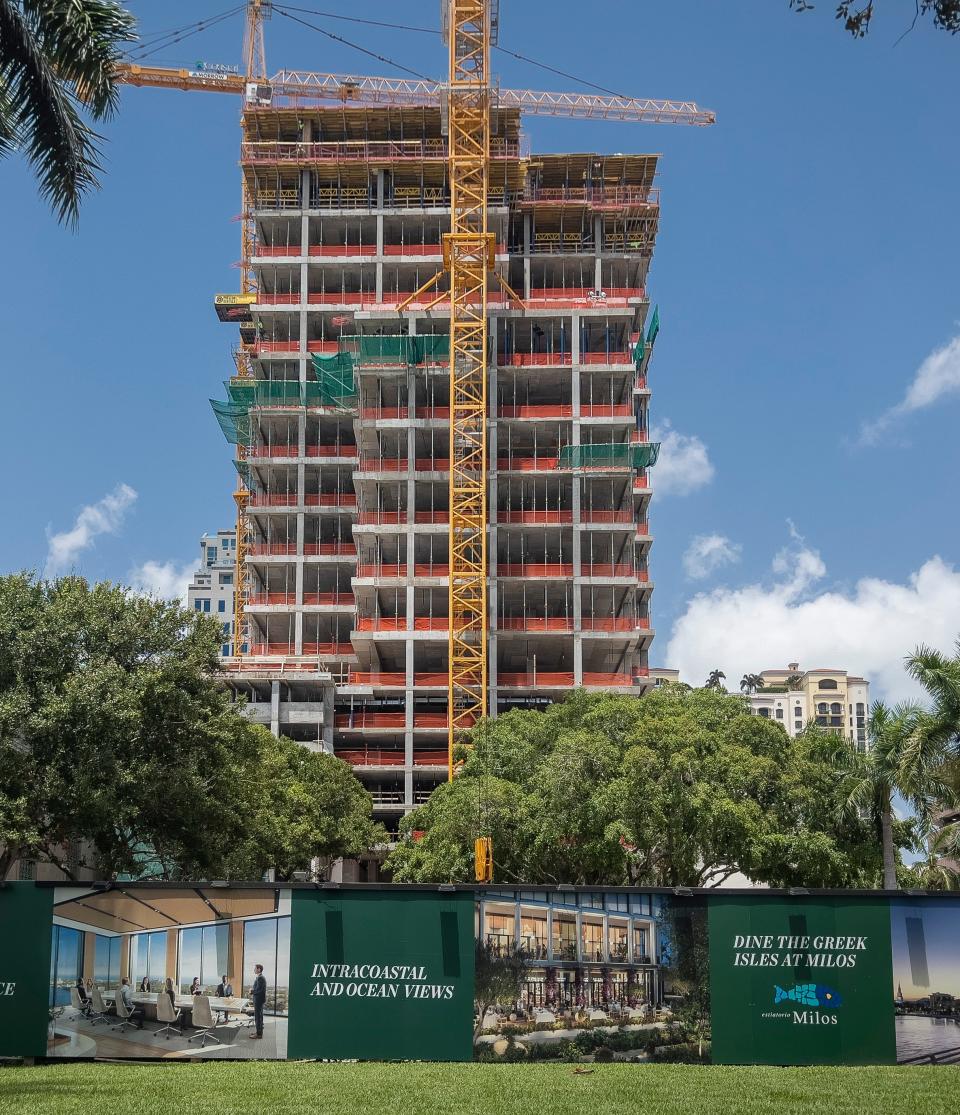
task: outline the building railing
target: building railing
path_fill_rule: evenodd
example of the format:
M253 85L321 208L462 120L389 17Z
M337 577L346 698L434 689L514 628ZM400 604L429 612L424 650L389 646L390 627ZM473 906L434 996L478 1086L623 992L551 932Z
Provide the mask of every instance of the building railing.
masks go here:
M250 165L290 164L301 165L326 162L345 163L374 160L409 161L446 161L448 154L446 141L439 139L412 140L358 141L349 140L334 142L245 141L241 144L241 163ZM489 141L490 158L518 158L521 146L516 141L493 137Z

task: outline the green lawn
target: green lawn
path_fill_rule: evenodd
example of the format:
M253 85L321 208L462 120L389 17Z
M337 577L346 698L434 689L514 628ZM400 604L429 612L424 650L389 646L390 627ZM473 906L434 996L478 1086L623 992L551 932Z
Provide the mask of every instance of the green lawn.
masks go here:
M351 1114L375 1112L391 1115L431 1115L457 1111L482 1115L609 1115L625 1111L721 1115L758 1112L903 1113L910 1115L956 1111L960 1094L960 1067L817 1068L797 1069L635 1065L598 1065L590 1075L576 1075L572 1065L420 1065L422 1064L206 1063L156 1065L74 1064L0 1068L0 1112L65 1113L108 1115L167 1111L175 1115L307 1111Z

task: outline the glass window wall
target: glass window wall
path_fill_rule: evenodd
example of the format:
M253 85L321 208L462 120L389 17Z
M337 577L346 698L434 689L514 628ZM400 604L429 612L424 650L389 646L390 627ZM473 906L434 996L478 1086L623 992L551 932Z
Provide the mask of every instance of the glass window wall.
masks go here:
M166 943L167 935L165 931L158 931L132 935L130 943L130 968L131 980L135 988L139 988L144 978L148 978L153 989L158 990L162 987L167 975L166 966Z
M69 989L74 986L82 975L83 965L83 934L75 929L55 925L53 929L51 953L51 996L50 1000L52 1005L65 1005L70 1003Z
M97 934L95 940L94 980L101 989L113 988L119 985L120 979L120 955L122 938L118 936L109 936Z
M267 984L266 1012L281 1015L287 1014L289 994L290 928L290 917L255 919L244 922L242 991L234 987L238 993L248 994L255 978L254 967L258 964L262 965Z

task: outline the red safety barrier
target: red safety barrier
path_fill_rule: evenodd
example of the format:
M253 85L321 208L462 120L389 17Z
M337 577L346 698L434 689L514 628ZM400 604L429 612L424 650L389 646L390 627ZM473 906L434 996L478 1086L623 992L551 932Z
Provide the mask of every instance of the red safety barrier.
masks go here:
M261 305L295 305L300 303L300 295L298 292L290 293L273 293L259 292L257 295L257 303Z
M618 524L632 524L634 520L634 512L628 509L622 510L599 510L587 509L582 512L582 522L587 523Z
M496 466L499 470L510 471L553 471L558 467L559 459L555 457L511 457L509 458L497 458Z
M305 495L304 502L306 506L318 506L344 508L357 506L357 497L355 492L348 493L309 493Z
M629 563L594 563L582 565L582 575L589 577L635 577L635 568Z
M400 255L417 256L442 255L442 244L383 244L383 255Z
M358 514L357 523L361 525L396 525L406 522L406 517L404 512L396 511L365 511Z
M407 627L406 616L396 617L360 617L357 621L357 630L366 631L405 631Z
M572 364L572 355L568 353L514 353L508 356L502 355L497 356L497 363L503 366L551 366L558 365L563 366Z
M449 511L426 511L424 512L415 512L414 518L414 522L418 524L444 524L449 523Z
M498 418L547 418L568 419L573 416L573 405L565 404L547 405L538 405L500 406L497 411Z
M615 631L628 632L636 630L641 625L639 620L633 617L592 617L582 619L582 630L603 631Z
M262 444L249 447L247 451L248 457L258 458L262 457L273 458L294 458L298 456L298 446L290 444L282 445L265 445Z
M356 556L357 548L355 542L337 541L335 542L313 543L304 543L302 553L306 556Z
M328 341L312 340L307 342L307 351L310 353L339 353L339 345L337 341Z
M581 404L580 413L582 417L625 417L632 418L634 413L631 403L624 403L620 404Z
M535 687L539 688L572 686L574 682L574 674L570 672L546 672L537 670L523 673L500 673L497 677L497 685L501 687Z
M307 445L305 448L305 456L313 457L357 458L359 454L359 448L355 445Z
M632 353L627 351L621 352L593 352L581 353L579 362L584 365L607 364L628 364L632 362Z
M337 749L335 753L336 757L353 766L404 766L405 754L402 750L366 749Z
M564 524L573 522L573 510L511 511L497 511L498 523L518 523L534 525Z
M497 623L498 628L502 630L517 630L529 632L573 632L573 622L572 617L530 617L508 617L498 618Z
M497 565L497 576L504 577L539 578L564 578L573 576L573 563L506 563Z
M310 593L304 592L302 597L304 606L329 606L350 609L355 608L355 598L352 592Z
M341 244L335 245L324 244L320 245L309 245L308 254L315 257L326 256L338 257L351 256L370 256L376 254L376 244Z
M299 340L281 340L279 341L260 341L255 344L254 348L257 355L265 353L286 352L295 352L299 351L300 344Z
M615 673L585 672L583 675L583 686L628 686L632 685L632 675L625 673Z

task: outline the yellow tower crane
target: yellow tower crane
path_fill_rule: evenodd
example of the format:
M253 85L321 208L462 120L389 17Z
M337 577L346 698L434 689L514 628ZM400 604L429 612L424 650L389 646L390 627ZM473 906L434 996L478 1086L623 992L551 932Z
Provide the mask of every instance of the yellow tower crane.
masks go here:
M118 81L129 85L239 94L245 106L278 104L439 105L447 121L452 230L443 237L443 266L449 277L450 321L450 411L448 695L448 778L455 774L454 749L485 711L488 673L487 556L487 443L488 285L491 274L516 298L495 270L495 235L488 230L489 137L492 106L520 109L530 114L652 123L713 124L716 116L692 102L643 99L616 96L491 89L490 54L499 23L499 0L444 0L443 32L449 55L448 82L281 70L267 78L263 22L271 15L272 0L247 0L243 75L201 72L125 63L118 68ZM247 642L246 603L247 511L249 492L241 475L234 496L237 507L234 654L241 655ZM243 187L241 299L252 305L256 289L251 263L254 238L251 201ZM476 881L491 881L493 865L491 837L480 836L475 844ZM237 354L238 377L251 377L250 355L241 344ZM400 309L438 281L438 274L400 305ZM245 460L245 446L237 445L237 461Z

